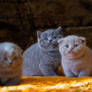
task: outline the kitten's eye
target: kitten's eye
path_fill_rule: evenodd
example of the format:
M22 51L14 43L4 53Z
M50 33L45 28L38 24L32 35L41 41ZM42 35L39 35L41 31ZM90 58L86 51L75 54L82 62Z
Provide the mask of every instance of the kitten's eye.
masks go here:
M74 47L77 47L78 45L79 44L75 44Z
M70 46L68 44L64 46L67 48Z
M58 37L53 37L55 39Z

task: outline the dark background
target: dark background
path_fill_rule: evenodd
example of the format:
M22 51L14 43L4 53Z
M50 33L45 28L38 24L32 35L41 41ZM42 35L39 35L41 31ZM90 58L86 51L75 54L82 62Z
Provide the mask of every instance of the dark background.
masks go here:
M81 35L87 37L88 47L89 45L92 49L92 0L0 0L0 40L1 42L6 41L14 42L15 43L22 47L21 48L25 49L35 42L36 42L36 31L42 29L44 30L50 28L55 28L59 26L62 26L64 35L68 35L73 34Z

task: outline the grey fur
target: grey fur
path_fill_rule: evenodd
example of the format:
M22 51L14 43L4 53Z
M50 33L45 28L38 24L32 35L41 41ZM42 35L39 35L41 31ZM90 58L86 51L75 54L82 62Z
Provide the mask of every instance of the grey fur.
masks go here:
M61 57L58 49L58 45L57 40L61 38L62 37L61 28L61 27L56 28L58 29L49 29L44 32L37 32L38 40L38 42L29 47L24 53L23 55L24 59L23 68L23 75L28 76L57 76L57 69L60 64L60 61Z
M7 42L2 42L4 43L0 43L0 85L15 85L19 83L21 79L22 71L22 63L23 59L22 54L22 49L20 47L13 43Z

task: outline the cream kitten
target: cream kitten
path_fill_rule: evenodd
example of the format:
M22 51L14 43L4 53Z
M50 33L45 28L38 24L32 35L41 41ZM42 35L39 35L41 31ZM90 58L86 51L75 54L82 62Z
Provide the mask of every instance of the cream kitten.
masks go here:
M22 71L22 60L23 62L22 53L22 49L20 47L13 43L7 42L2 42L4 43L0 43L0 85L15 85L19 83L21 79Z
M92 50L86 46L86 38L84 37L72 35L71 35L69 36L68 36L64 38L62 38L58 40L59 46L59 50L62 56L62 61L61 59L63 69L66 76L69 77L75 77L88 76L92 75Z

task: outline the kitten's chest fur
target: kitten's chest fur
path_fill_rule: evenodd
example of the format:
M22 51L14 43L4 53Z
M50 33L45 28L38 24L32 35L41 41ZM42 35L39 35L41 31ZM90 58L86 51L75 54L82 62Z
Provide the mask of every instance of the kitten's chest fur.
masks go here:
M27 64L33 65L33 64L38 67L38 66L40 63L47 64L54 64L58 63L56 64L60 63L61 59L61 57L59 51L51 51L53 52L44 51L41 49L39 47L38 43L35 44L31 46L31 47L27 49L23 56L24 56L24 61L30 61L28 62L23 62L25 63L29 63Z
M74 72L78 73L83 70L87 70L86 69L91 71L92 69L92 49L91 51L88 47L87 50L85 54L83 54L85 55L77 59L67 59L63 57L62 56L63 60L62 63L63 65L68 67L72 72Z
M40 50L40 63L41 63L53 66L54 69L58 69L57 68L60 64L61 58L60 54L58 50L57 51L53 51L49 52L50 51L44 51Z
M59 51L53 52L44 51L41 49L40 48L38 44L37 43L33 45L26 50L23 55L24 59L23 66L23 75L32 76L37 75L35 76L40 75L40 76L44 75L41 71L46 69L46 71L50 72L52 72L52 71L48 71L49 67L53 68L53 71L55 71L56 71L56 70L60 64L61 58Z
M83 65L83 62L79 60L78 61L74 60L71 61L66 64L70 65L68 66L70 70L74 73L79 73L85 66L85 62Z
M58 50L56 51L42 51L41 49L41 54L43 54L45 58L46 57L50 60L48 61L52 61L55 62L60 61L61 57L59 51Z
M83 65L83 62L80 60L79 59L75 60L68 60L64 58L62 61L62 63L64 67L65 69L65 67L70 69L70 70L74 72L75 71L76 72L80 72L80 71L83 66L81 68L81 65ZM63 57L62 56L62 58L63 58Z

